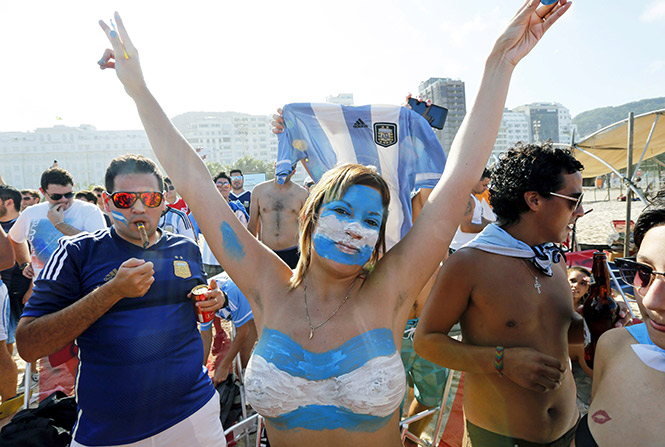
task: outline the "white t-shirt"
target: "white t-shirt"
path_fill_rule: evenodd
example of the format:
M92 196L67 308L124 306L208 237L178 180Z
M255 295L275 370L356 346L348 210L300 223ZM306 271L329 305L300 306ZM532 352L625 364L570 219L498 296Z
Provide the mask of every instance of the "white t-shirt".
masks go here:
M48 219L47 215L51 203L44 202L28 207L22 212L9 232L9 237L15 242L20 244L27 240L31 243L32 266L36 277L53 252L57 249L59 239L64 236ZM77 229L87 232L93 232L107 227L102 213L97 206L80 200L74 200L69 208L64 211L64 219L66 223Z
M457 250L470 241L473 240L478 233L468 233L464 232L458 227L455 235L450 245L450 248ZM482 224L482 207L479 200L472 193L470 196L474 202L474 208L471 223L476 224Z

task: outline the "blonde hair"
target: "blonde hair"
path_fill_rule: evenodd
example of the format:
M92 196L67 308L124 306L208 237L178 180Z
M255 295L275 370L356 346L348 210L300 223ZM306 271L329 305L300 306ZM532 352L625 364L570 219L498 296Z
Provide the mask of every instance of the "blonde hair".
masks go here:
M315 184L300 213L299 219L300 229L299 244L300 258L295 270L291 279L291 288L296 288L302 281L311 261L311 254L313 234L318 222L321 205L341 199L351 185L363 185L377 189L382 198L383 216L379 231L379 239L369 260L363 267L367 272L371 269L385 251L385 231L388 214L388 208L390 201L390 192L387 184L383 178L377 173L375 168L361 165L348 163L329 170L323 176L320 181Z

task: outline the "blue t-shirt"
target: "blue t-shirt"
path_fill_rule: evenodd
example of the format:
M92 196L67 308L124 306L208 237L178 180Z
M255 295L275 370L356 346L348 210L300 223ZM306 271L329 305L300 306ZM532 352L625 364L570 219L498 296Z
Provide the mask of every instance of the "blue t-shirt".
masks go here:
M123 262L132 257L154 262L155 280L144 297L122 299L80 335L75 341L79 349L79 369L76 386L78 416L73 435L76 442L93 446L124 444L138 441L158 433L189 417L211 399L215 392L206 370L202 365L203 352L192 303L187 295L194 286L205 282L198 247L189 238L165 232L157 243L145 250L122 239L112 228L61 239L58 247L44 267L24 312L23 316L38 317L66 308L114 277Z

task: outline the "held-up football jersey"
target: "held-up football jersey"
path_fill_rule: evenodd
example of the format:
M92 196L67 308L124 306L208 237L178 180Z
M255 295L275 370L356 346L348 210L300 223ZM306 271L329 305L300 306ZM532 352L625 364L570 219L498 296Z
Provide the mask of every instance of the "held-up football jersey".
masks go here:
M434 188L444 169L446 158L443 150L428 122L415 112L405 107L372 105L356 107L331 104L296 103L284 106L283 111L285 131L278 135L279 142L276 169L276 175L282 182L290 172L293 164L303 158L310 175L315 181L319 181L324 172L343 163L355 163L375 166L390 187L391 199L386 230L387 245L388 249L409 231L412 225L410 194L416 188Z
M113 227L93 233L62 238L58 248L47 262L22 316L38 317L64 309L113 278L124 261L133 257L154 263L154 282L144 296L136 298L123 298L80 335L75 341L79 349L79 368L76 387L78 415L73 434L75 440L81 444L99 446L131 443L156 434L187 418L211 399L215 392L206 370L202 365L203 352L192 303L187 295L195 285L205 283L198 246L186 237L164 232L157 243L146 250L121 239Z

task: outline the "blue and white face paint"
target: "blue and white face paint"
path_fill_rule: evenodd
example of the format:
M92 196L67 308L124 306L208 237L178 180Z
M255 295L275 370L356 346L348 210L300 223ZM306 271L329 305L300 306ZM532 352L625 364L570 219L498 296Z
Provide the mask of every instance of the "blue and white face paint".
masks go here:
M363 265L367 263L373 252L379 237L379 230L384 217L381 194L376 190L364 185L351 185L341 199L322 205L317 227L313 236L314 248L319 256L345 265Z

